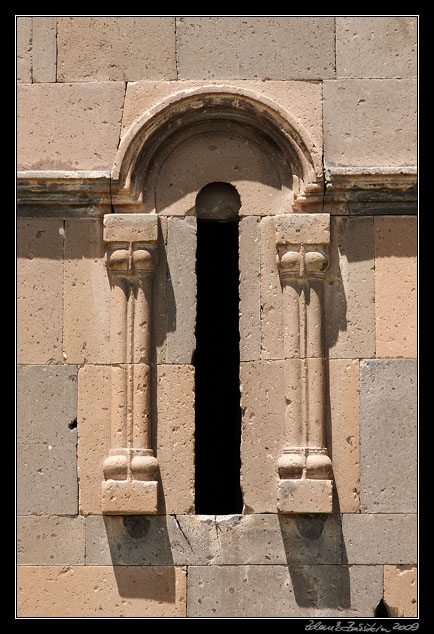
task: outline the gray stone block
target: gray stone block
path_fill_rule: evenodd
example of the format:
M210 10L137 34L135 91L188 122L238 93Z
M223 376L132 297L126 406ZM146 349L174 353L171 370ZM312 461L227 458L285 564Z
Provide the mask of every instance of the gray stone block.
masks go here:
M383 566L296 565L292 566L275 565L265 566L193 566L189 567L187 591L187 617L277 618L300 617L308 618L325 617L373 617L375 608L383 595Z
M389 514L379 513L377 514L343 514L342 529L344 545L344 561L350 564L417 564L417 514Z
M18 515L74 515L78 513L78 492L76 455L77 433L76 425L77 409L77 368L73 366L50 366L19 367L17 371L17 507Z
M191 363L196 343L195 336L196 312L196 275L195 271L196 261L196 217L185 217L185 218L168 218L167 255L168 278L167 297L167 328L166 363Z
M28 516L17 518L17 564L22 565L65 565L84 564L85 550L85 525L83 516L71 517Z
M360 496L362 512L399 513L414 513L417 509L417 359L389 359L387 360L363 360L360 365L360 413L361 435L361 467Z

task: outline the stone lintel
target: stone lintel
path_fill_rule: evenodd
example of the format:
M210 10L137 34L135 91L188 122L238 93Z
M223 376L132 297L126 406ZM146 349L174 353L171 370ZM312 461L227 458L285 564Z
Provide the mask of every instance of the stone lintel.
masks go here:
M102 514L127 515L153 514L157 513L157 493L158 483L155 481L123 481L110 480L102 482Z
M305 244L314 245L329 244L330 240L330 215L322 213L308 213L304 214L291 214L283 216L278 216L273 219L276 229L276 242L278 246Z
M332 500L333 484L332 480L312 479L287 479L279 481L277 492L277 507L279 513L332 513Z
M149 244L157 244L158 240L158 218L156 215L144 214L106 214L104 217L104 241L109 243L114 242L121 242L125 243L138 242Z

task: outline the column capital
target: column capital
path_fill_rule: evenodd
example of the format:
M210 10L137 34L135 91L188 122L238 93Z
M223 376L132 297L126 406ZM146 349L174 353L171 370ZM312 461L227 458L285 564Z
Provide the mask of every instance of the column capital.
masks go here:
M104 232L103 236L106 247L106 256L105 263L110 272L126 275L140 275L152 273L155 269L157 262L158 225L158 216L148 214L106 214L104 218Z
M274 218L276 232L277 262L281 279L295 278L324 277L328 262L328 249L330 241L330 214L289 214Z

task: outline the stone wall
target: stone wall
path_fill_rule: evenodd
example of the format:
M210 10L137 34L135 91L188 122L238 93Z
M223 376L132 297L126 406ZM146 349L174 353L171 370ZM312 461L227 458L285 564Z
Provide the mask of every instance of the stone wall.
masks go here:
M370 617L382 598L392 617L417 617L417 271L416 165L417 161L417 17L68 17L17 17L18 204L17 237L18 555L17 613L18 617ZM196 232L195 194L208 182L232 182L240 194L240 381L242 413L241 472L244 512L236 515L195 515L194 374L196 273L195 268ZM154 274L149 357L151 448L159 463L157 508L148 513L102 513L103 464L111 448L112 331L110 278L106 265L105 215L149 214L158 216L158 263ZM299 360L287 352L287 328L276 254L276 231L291 217L326 217L329 236L323 294L325 443L333 466L332 512L277 513L278 456L284 448L288 379ZM214 125L197 119L195 138L180 130L177 154L168 141L155 150L156 177L139 145L153 122L167 118L160 130L187 115L177 105L196 98L193 110L213 106L213 98L230 98L245 118ZM300 153L301 176L294 177L271 141L259 142L254 122L274 134L267 117L272 115ZM228 165L228 156L235 159L238 177Z

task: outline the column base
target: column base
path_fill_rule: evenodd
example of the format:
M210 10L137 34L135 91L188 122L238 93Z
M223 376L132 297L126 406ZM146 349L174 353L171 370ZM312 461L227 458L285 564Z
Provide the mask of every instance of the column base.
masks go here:
M123 480L110 480L102 482L102 513L116 515L135 514L157 514L157 497L158 483L155 481Z
M283 479L278 482L277 499L277 504L278 512L283 513L332 513L332 504L333 480L317 479Z

